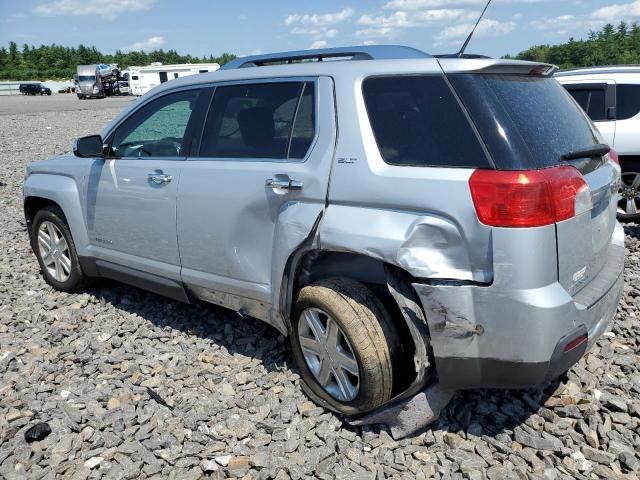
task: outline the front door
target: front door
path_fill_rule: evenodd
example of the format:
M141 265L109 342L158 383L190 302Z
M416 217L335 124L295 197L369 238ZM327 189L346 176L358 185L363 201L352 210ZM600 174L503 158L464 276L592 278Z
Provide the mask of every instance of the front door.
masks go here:
M178 280L180 267L176 229L176 197L181 165L186 155L185 149L190 130L189 123L199 90L189 90L162 96L145 104L120 124L107 141L111 146L111 156L106 160L95 160L87 186L87 222L93 255L98 259L172 279Z
M289 80L217 86L205 124L198 155L188 158L184 164L178 194L178 231L183 281L198 295L208 300L235 308L241 308L232 300L237 297L254 300L266 308L272 301L272 292L278 288L278 278L289 255L310 233L314 223L324 208L335 137L333 106L333 83L328 77L310 80ZM265 319L259 311L249 311L252 315Z

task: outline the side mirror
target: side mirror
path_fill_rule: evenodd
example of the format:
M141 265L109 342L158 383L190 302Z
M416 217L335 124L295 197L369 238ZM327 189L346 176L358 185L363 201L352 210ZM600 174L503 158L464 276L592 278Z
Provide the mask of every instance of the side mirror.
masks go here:
M102 139L100 135L91 135L75 139L73 147L73 152L75 156L83 158L104 158L104 148Z

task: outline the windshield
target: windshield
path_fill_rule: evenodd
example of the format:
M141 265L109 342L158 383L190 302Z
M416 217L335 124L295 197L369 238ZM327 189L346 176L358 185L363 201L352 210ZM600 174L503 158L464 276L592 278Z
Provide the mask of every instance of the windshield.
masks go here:
M95 75L87 75L81 76L83 75L79 76L78 77L78 81L81 83L94 83L96 78Z
M544 168L558 164L565 153L582 150L602 142L597 138L594 127L580 108L554 78L517 75L483 74L453 74L448 77L470 114L486 144L498 169L513 170Z

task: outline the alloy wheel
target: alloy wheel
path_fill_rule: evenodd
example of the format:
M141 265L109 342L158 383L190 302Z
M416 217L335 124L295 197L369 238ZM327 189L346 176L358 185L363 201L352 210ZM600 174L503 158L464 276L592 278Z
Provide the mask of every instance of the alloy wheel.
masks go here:
M619 198L617 211L619 214L636 215L640 213L640 173L636 172L622 172L622 183L619 194Z
M68 244L64 236L58 227L53 223L49 221L45 221L40 224L37 234L37 239L40 256L44 266L52 277L57 281L61 283L67 281L71 273L71 257Z
M356 398L359 390L359 367L353 350L345 334L338 324L330 315L318 308L307 308L301 314L298 321L298 339L307 366L319 384L334 398L343 402L347 402Z

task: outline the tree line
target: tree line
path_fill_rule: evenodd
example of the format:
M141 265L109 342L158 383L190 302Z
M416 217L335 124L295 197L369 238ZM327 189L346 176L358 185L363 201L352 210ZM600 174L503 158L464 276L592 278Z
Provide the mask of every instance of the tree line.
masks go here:
M635 22L631 24L622 21L617 27L608 24L598 31L591 31L586 40L577 40L570 38L568 42L556 45L550 45L546 44L533 46L512 57L508 55L504 57L555 64L564 69L589 66L627 64L640 64L640 26Z
M212 55L201 57L180 54L173 50L155 50L150 52L138 51L125 52L118 50L113 54L103 54L95 48L82 45L75 47L66 47L54 44L36 47L25 44L20 48L15 42L10 42L8 48L0 47L0 80L30 80L69 79L76 71L76 65L99 63L118 64L120 69L125 69L130 66L141 66L156 62L167 64L186 63L211 63L216 62L222 65L237 57L233 54L225 53L218 57ZM511 58L549 63L557 65L564 69L585 66L625 64L640 64L640 25L635 22L631 24L622 22L616 27L608 24L598 31L590 31L587 40L577 40L570 38L568 42L555 45L535 45L513 56L507 54L504 58Z
M218 63L222 65L237 57L233 54L225 53L217 57L212 55L200 57L180 54L174 50L164 50L160 49L148 52L140 51L125 52L118 50L112 54L103 54L94 47L90 47L83 45L76 47L67 47L54 44L36 47L25 44L20 47L13 40L8 47L0 46L0 80L31 80L70 79L76 71L77 65L98 63L117 64L122 71L130 66L141 66L148 65L153 62L161 62L165 64L200 63Z

